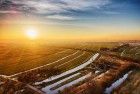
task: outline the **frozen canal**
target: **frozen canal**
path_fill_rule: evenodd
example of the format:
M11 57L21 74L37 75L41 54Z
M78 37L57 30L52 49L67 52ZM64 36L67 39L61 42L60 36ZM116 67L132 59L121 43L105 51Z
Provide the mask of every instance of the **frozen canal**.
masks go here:
M36 82L35 85L38 85L43 83L44 82L49 82L55 80L64 76L72 73L84 68L85 67L93 62L99 55L99 53L96 53L95 55L91 57L88 61L83 64L80 65L76 67L61 74L54 76L51 77L40 82Z
M78 75L80 74L78 73L75 74L69 77L59 81L49 86L47 86L44 88L42 88L42 92L43 91L47 94L54 94L59 93L57 92L63 90L63 89L73 85L74 84L78 83L78 82L82 81L87 78L91 76L91 73L86 74L88 75L82 76L82 77L77 79L73 81L58 88L54 90L50 90L51 88L65 81Z
M129 75L132 71L130 71L124 75L123 76L123 77L119 79L110 86L111 87L106 88L105 93L106 94L111 94L112 91L119 86L127 79Z

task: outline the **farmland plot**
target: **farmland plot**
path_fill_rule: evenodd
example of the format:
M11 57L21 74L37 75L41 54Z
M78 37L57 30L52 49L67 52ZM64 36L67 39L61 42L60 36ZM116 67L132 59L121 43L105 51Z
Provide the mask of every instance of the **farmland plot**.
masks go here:
M83 69L85 65L86 66L85 62L86 62L90 59L93 54L93 53L80 50L67 49L61 48L52 48L54 47L49 48L45 48L40 50L40 46L39 48L34 48L30 49L25 47L16 47L12 46L10 49L6 46L4 47L3 45L3 50L1 50L1 59L0 57L2 63L0 63L0 69L1 74L7 75L11 75L9 77L13 79L13 78L25 83L28 83L26 79L29 77L30 78L29 83L34 86L37 87L38 87L38 85L34 85L31 77L34 75L35 80L38 81L42 79L42 80L48 78L48 76L44 76L40 77L38 75L46 74L50 71L44 71L47 69L54 68L60 70L61 70L61 74L58 74L58 75L62 76L54 80L53 79L49 85L55 84L54 87L49 88L56 91L54 92L56 92L59 90L63 90L65 86L70 86L75 83L77 83L85 78L91 76L88 73L84 74L81 71L82 67ZM69 71L68 74L65 74L68 70ZM6 61L5 57L8 58ZM64 75L60 75L64 73ZM39 86L41 85L43 84L39 84ZM8 79L7 78L5 75L6 79ZM39 71L43 70L42 71L42 72ZM46 50L49 49L48 51ZM9 62L12 61L14 62ZM42 89L43 91L43 86Z
M73 65L74 66L70 68L72 68L74 69L70 69L69 70L57 76L52 77L41 82L34 83L38 86L41 86L38 88L42 88L43 91L48 92L50 93L48 94L53 94L58 92L59 90L63 90L64 88L73 85L71 84L75 84L79 82L80 81L84 80L86 78L91 76L92 75L88 72L89 73L85 72L84 74L77 70L80 70L87 66L89 64L93 62L91 58L90 60L92 54L87 52L87 53L82 54L82 55L78 56L78 58L73 59L69 62L66 62L61 65L61 66L65 66L66 67L65 63L66 64L75 64L76 61L76 63L80 63L82 64L78 66L74 68L73 68L75 66ZM87 57L84 56L86 58L83 58L83 54L84 55L87 55ZM94 56L97 57L97 55ZM93 57L92 57L92 58L96 59ZM59 65L58 67L60 67ZM51 85L50 83L51 81ZM57 80L58 79L60 80Z
M6 45L2 46L2 48L4 50L0 50L0 74L9 75L20 72L24 71L40 66L53 62L66 56L72 54L76 52L77 51L71 50L60 48L50 47L46 48L48 47L40 47L34 48L34 47L32 48L17 46L16 47L12 45L9 49L9 46L7 45Z
M118 87L126 80L129 75L127 73L133 69L131 68L136 68L140 67L138 63L139 62L134 62L128 59L122 58L125 57L131 57L137 59L139 59L139 47L128 46L128 45L115 48L111 49L106 48L102 49L101 48L99 52L95 51L91 48L87 50L87 49L72 48L50 47L45 46L31 47L33 48L21 46L15 47L17 46L11 46L9 49L7 45L1 45L2 49L0 51L1 56L0 59L3 63L0 63L0 70L1 74L5 74L4 75L0 75L1 82L6 82L2 80L4 79L8 79L10 84L13 80L13 83L19 83L19 82L23 83L28 86L28 88L32 88L33 90L37 90L37 92L41 92L38 94L43 94L44 91L47 94L58 94L56 93L65 94L72 94L76 92L80 92L80 94L84 93L82 92L88 92L86 93L92 94L91 92L99 94L101 93L105 93L109 94L113 92L118 92L119 88ZM19 86L18 92L25 92L23 93L29 92L26 88L22 87ZM134 83L138 86L139 80ZM138 77L136 73L135 78ZM92 91L94 87L95 91ZM122 91L124 90L121 86ZM10 62L10 61L14 61L15 62ZM8 58L7 60L4 58ZM6 75L10 75L8 76L4 76ZM14 54L17 53L19 54Z
M16 74L10 75L10 77L17 76L24 74L32 73L36 74L40 74L35 72L35 71L40 70L44 69L42 70L51 69L56 66L64 62L65 60L65 62L72 58L73 57L83 52L79 51L77 51L73 53L69 55L65 56L57 60L46 64L38 67L36 67L32 69L25 71L17 73ZM63 52L63 55L61 52L60 58L61 56L62 55L62 56L66 54L67 53L64 54ZM60 57L58 55L58 53L56 57ZM72 52L72 51L71 50L71 52ZM53 70L54 70L54 69L53 68ZM49 71L48 70L48 72L49 72Z

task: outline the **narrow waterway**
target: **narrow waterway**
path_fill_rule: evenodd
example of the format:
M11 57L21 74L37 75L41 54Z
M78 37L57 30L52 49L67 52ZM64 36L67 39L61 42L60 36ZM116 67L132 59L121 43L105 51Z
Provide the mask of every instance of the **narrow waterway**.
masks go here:
M133 71L130 71L124 75L122 75L124 76L120 78L116 81L109 87L108 86L105 90L105 94L111 94L114 89L115 89L123 83L128 77L132 72Z
M55 83L50 85L43 88L42 87L42 91L46 92L48 94L54 94L50 89L54 87L59 84L61 84L61 83L70 79L80 74L81 73L77 73L73 75L59 81Z
M55 80L64 76L72 73L84 68L85 67L93 62L99 55L99 53L96 53L95 55L91 57L88 61L83 64L80 65L76 67L61 74L54 76L51 77L40 82L36 82L35 85L38 85L44 83L42 82L47 82Z
M81 81L82 81L87 78L91 76L92 73L88 73L88 74L79 78L75 80L60 87L54 90L51 90L49 89L56 85L61 83L62 82L74 77L80 74L77 74L79 73L75 74L58 82L53 84L49 86L47 86L44 88L42 88L42 92L43 91L47 94L54 94L58 93L58 91L64 90L64 89L73 85Z

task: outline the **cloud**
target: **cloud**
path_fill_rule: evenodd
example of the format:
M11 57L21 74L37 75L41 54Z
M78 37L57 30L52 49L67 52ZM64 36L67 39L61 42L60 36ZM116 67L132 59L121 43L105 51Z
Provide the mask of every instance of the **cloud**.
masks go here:
M52 15L50 16L46 16L46 18L56 20L73 20L76 19L70 16L58 15Z
M116 15L121 13L120 12L114 11L103 11L104 14L112 15Z
M100 8L105 5L109 3L111 1L107 0L75 0L77 1L69 0L63 0L63 2L64 2L66 6L63 6L68 9L79 10L84 10L90 8Z
M10 11L6 10L7 11L0 10L0 14L14 14L21 13L19 11L9 10Z
M75 18L71 17L72 14L73 16L73 11L86 11L90 9L99 9L106 5L110 3L110 0L3 0L3 2L1 2L1 6L3 7L0 7L0 11L1 11L0 14L7 13L16 13L16 11L21 11L19 12L27 13L40 16L46 18L52 19L67 20L72 20ZM4 10L1 10L2 8ZM69 16L67 16L68 14Z

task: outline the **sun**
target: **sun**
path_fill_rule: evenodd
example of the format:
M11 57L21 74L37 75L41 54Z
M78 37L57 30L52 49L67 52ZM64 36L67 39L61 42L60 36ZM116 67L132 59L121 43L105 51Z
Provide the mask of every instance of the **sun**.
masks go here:
M32 39L36 39L38 36L38 31L34 28L30 28L28 29L27 29L25 33L28 38Z

